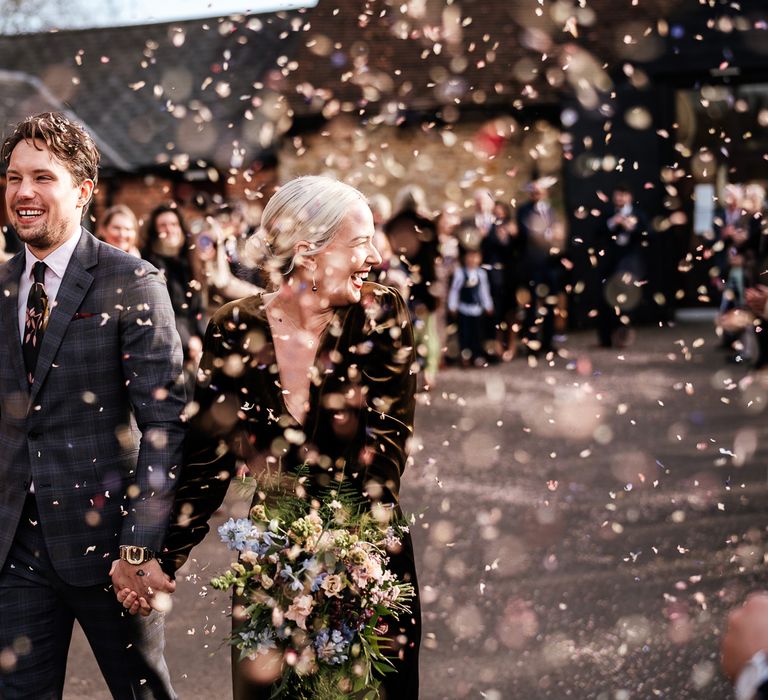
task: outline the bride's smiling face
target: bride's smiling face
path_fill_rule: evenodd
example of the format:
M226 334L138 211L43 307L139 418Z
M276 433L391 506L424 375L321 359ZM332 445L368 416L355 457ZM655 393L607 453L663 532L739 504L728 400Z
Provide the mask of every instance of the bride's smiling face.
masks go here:
M350 210L333 240L326 248L314 256L317 267L314 273L314 281L317 287L317 292L329 306L341 306L360 301L363 282L372 268L379 265L382 259L373 242L375 233L373 218L369 207L362 201Z

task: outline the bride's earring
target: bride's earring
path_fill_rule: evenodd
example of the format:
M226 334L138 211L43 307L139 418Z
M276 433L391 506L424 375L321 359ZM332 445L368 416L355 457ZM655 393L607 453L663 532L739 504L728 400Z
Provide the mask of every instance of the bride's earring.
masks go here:
M316 284L315 277L315 272L313 269L312 276L312 290L315 294L318 290L318 288Z

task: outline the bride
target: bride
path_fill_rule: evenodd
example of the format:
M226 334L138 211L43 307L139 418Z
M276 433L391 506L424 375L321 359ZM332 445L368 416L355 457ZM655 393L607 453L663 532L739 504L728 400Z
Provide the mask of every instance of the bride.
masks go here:
M397 514L399 490L413 424L415 383L413 335L406 304L395 290L365 281L367 273L382 260L373 243L373 218L363 196L352 187L324 176L299 177L280 188L264 209L262 230L255 236L271 291L226 304L213 316L206 333L184 463L177 490L172 521L163 552L163 567L172 575L209 530L208 520L223 500L232 475L244 465L257 477L266 470L290 472L308 464L310 478L304 485L310 494L342 477L372 503L389 504ZM417 593L410 618L384 620L385 635L396 672L384 676L380 697L417 700L420 611ZM238 700L268 698L275 686L266 684L257 660L234 663L234 695ZM411 538L407 534L399 551L390 552L390 569L402 580L417 585Z

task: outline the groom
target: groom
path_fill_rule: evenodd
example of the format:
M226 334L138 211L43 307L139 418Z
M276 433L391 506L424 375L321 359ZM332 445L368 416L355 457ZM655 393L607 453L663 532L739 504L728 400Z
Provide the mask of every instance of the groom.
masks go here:
M93 141L81 126L59 113L43 113L20 122L4 143L0 154L7 167L6 205L8 216L25 247L0 270L0 699L48 700L62 697L70 636L76 618L88 639L114 699L175 698L163 656L164 637L162 616L156 613L144 618L125 614L110 587L129 586L150 596L151 590L170 589L153 554L161 545L171 505L183 434L182 352L167 291L160 274L150 265L99 241L79 225L96 185L99 154Z

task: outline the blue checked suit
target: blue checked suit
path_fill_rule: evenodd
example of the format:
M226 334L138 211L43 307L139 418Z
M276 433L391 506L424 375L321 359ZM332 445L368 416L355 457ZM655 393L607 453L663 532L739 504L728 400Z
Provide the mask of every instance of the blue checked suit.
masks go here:
M39 519L39 530L46 552L48 573L62 589L83 591L87 586L105 590L109 583L108 572L121 544L134 544L160 551L174 494L176 468L180 463L184 429L180 416L186 400L181 382L182 350L164 280L154 267L103 243L84 230L63 278L43 339L31 389L27 385L18 326L18 283L24 268L24 250L0 267L0 570L7 574L14 552L31 480ZM33 697L32 690L13 695L0 676L0 697ZM97 638L90 640L95 652L100 642ZM121 694L110 684L114 697Z

